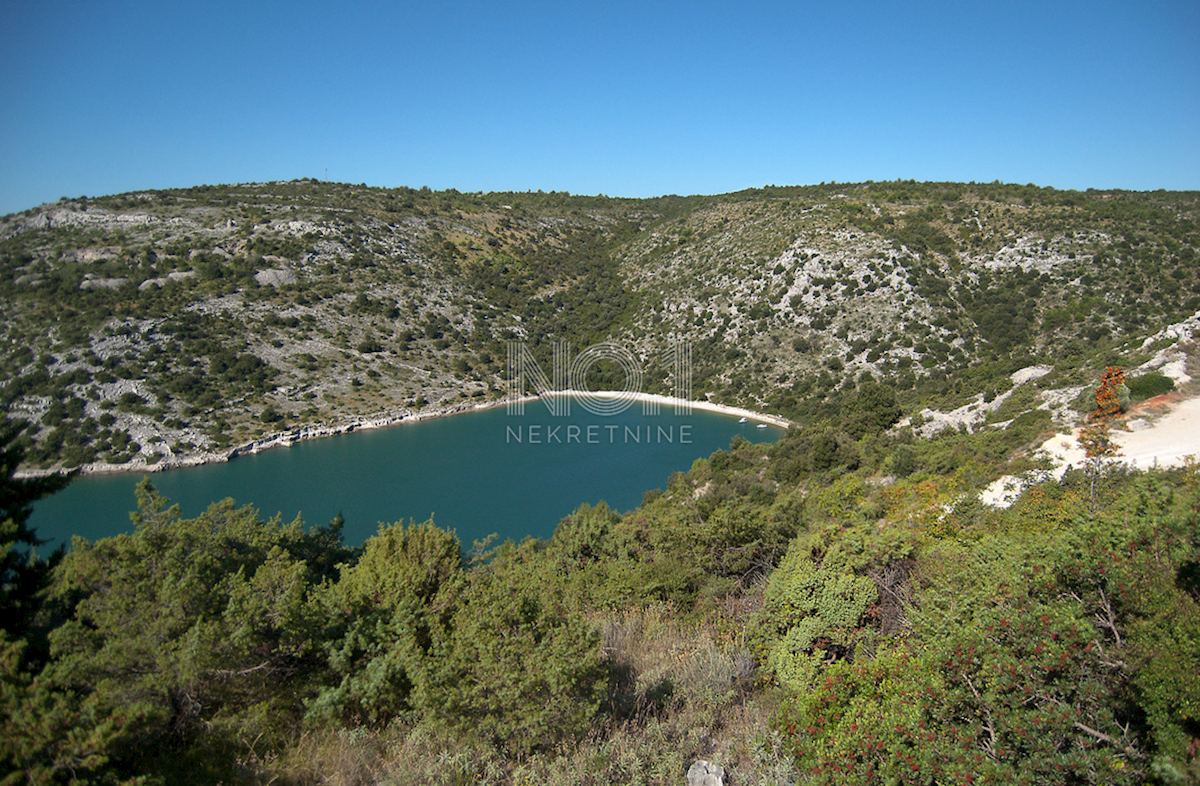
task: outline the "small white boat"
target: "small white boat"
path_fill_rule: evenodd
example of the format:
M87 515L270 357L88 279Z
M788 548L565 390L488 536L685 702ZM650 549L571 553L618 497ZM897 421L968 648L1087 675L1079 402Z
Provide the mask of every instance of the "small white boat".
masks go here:
M743 417L739 419L738 423L746 423L748 420L748 418L744 417Z
M758 424L757 424L756 428L761 429L766 429L769 425L762 423Z

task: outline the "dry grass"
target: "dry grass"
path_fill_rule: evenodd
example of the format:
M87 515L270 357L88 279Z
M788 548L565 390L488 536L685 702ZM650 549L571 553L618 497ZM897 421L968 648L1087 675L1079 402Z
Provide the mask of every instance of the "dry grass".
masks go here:
M513 783L509 772L511 765L496 751L486 746L439 736L418 727L414 729L398 729L375 732L364 729L307 733L279 764L276 783L319 786L372 786L390 784L420 786L496 786Z
M420 726L378 731L359 730L308 732L273 764L263 782L301 786L365 786L373 784L536 786L606 786L617 783L650 786L679 786L693 760L705 759L721 763L729 774L728 785L764 786L796 782L796 774L769 722L777 707L777 695L758 680L755 663L742 642L739 628L724 610L701 622L685 622L668 606L654 606L596 619L605 653L612 667L611 697L586 740L523 760L513 760L478 740L455 738Z

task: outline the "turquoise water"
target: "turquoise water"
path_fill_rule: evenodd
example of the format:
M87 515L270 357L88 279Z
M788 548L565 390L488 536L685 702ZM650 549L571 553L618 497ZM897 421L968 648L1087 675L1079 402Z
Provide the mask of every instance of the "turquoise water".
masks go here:
M775 426L759 430L754 421L739 424L737 417L696 410L678 415L669 404L656 415L645 415L638 404L617 415L599 417L576 405L568 416L552 415L542 403L530 402L522 416L511 415L502 407L319 439L236 458L225 463L154 473L148 476L160 492L181 506L184 517L196 517L212 502L231 496L239 505L252 504L264 518L280 513L286 522L299 515L309 524L328 522L340 512L345 517L345 541L358 546L384 523L432 518L439 526L455 530L465 546L494 532L504 538L549 537L560 519L585 502L594 504L602 500L621 512L637 507L645 490L664 487L672 472L687 470L695 459L725 448L738 435L755 442L774 441L784 432ZM31 522L40 536L60 543L77 534L92 540L132 530L128 512L136 507L135 488L143 474L84 476L58 494L37 504Z

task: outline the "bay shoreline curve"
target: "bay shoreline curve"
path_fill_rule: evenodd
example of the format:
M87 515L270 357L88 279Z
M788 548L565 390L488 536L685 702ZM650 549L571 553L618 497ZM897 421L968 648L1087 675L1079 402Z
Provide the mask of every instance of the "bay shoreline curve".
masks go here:
M391 416L355 418L336 425L309 425L275 433L223 450L164 456L151 463L139 456L124 464L90 463L78 468L78 475L97 475L123 473L152 473L227 462L239 456L254 454L273 448L288 447L298 442L351 433L356 431L389 427L523 403L538 402L545 398L561 397L594 398L607 400L626 399L630 404L647 403L686 409L694 409L734 416L786 429L793 423L785 418L744 408L705 401L695 401L658 394L623 391L562 390L516 398L510 397L477 403L469 402ZM14 473L14 479L30 479L66 473L71 469L41 469L21 468Z

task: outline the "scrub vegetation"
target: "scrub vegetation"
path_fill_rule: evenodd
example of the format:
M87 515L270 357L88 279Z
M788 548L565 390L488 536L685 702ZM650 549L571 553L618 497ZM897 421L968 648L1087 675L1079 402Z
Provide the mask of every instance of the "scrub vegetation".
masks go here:
M600 341L618 341L643 364L645 391L672 393L671 346L690 344L692 396L766 410L801 421L828 416L868 377L892 389L906 414L950 409L1007 392L1006 375L1042 363L1054 371L1038 383L1043 393L1087 386L1108 364L1134 368L1148 358L1143 340L1200 310L1198 199L1196 192L1071 192L1017 185L890 182L761 189L724 195L635 200L550 193L486 194L303 181L217 186L64 200L0 219L0 398L11 417L29 424L21 438L29 468L142 468L224 457L234 448L277 434L300 436L345 425L498 400L508 392L507 344L521 340L547 370L555 342L568 342L575 354ZM590 387L622 386L621 369L596 363Z
M1200 779L1200 483L1196 466L1142 474L1078 469L1026 489L1016 505L999 511L979 504L979 484L1009 462L1003 431L912 439L848 413L845 418L793 429L776 444L734 443L675 476L627 514L585 504L561 522L550 539L467 546L430 522L386 525L359 549L343 545L338 520L316 527L265 519L228 499L189 520L143 481L132 534L73 544L69 553L31 560L20 505L4 510L12 537L5 566L4 672L0 679L0 759L12 783L296 783L678 784L691 760L718 760L741 783L1193 783ZM4 498L29 500L49 489L8 475Z
M0 234L7 427L1 436L0 783L679 784L694 759L718 761L735 784L1200 783L1200 471L1195 464L1138 474L1120 469L1101 440L1130 407L1194 383L1196 352L1181 324L1198 311L1196 194L1079 193L1008 185L880 183L761 190L723 196L626 200L556 194L460 194L297 181L67 200L5 219ZM361 546L343 543L341 522L282 522L226 499L188 520L146 480L139 487L132 532L45 555L27 523L31 504L67 481L19 471L105 462L138 468L304 425L503 396L506 340L523 339L547 369L552 343L626 342L648 366L673 339L692 342L695 396L783 412L794 424L776 444L733 443L673 477L629 512L585 504L560 522L551 539L467 544L430 521L387 524ZM1098 436L1086 464L1051 477L1031 447L1085 414ZM1005 473L1027 479L1013 506L986 507L979 491ZM594 388L618 371L598 364Z

